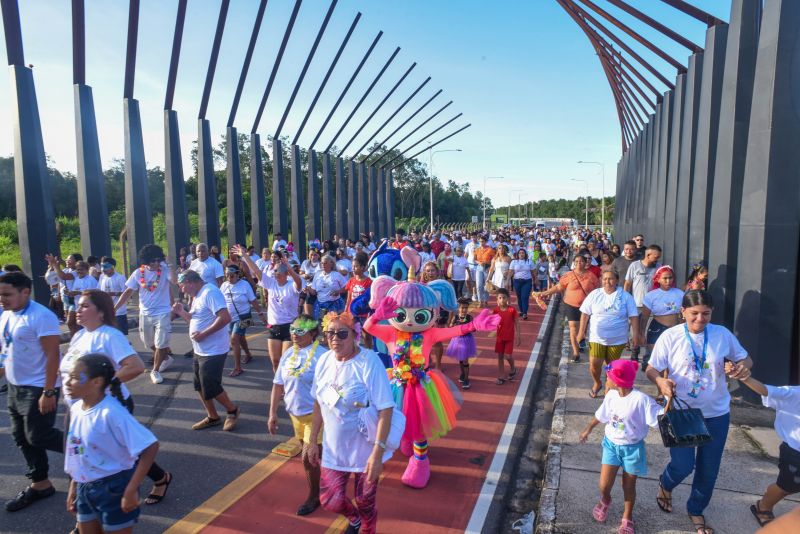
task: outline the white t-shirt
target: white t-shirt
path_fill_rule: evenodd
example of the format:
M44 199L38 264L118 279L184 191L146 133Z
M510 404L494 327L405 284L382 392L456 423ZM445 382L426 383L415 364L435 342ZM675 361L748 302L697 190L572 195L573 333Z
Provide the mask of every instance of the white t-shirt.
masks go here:
M640 443L647 435L650 427L658 427L657 416L664 411L651 397L636 389L631 390L625 397L620 396L616 389L612 389L606 394L602 404L595 413L595 418L605 425L605 435L613 443L619 445L630 445Z
M256 298L251 285L246 281L240 279L233 285L226 281L222 283L220 289L224 296L232 321L238 321L240 314L250 314L251 304Z
M333 271L326 274L324 270L320 270L315 275L310 285L317 293L317 296L320 302L328 302L336 300L340 297L330 294L334 291L339 290L345 287L347 281L340 273Z
M419 253L419 254L421 261L421 265L424 267L425 263L435 261L435 257L433 253L431 252L424 252L424 251Z
M67 280L59 278L59 291L62 297L66 296L66 292L72 290L74 281L77 277L75 274L75 270L70 268L65 268L61 270L65 274L73 274L74 278Z
M602 287L591 291L580 306L580 311L592 317L589 323L589 341L606 346L622 345L628 342L629 317L638 317L638 311L634 300L629 293L625 292L620 286L610 295Z
M286 240L282 239L279 240L275 240L272 245L272 249L273 251L277 251L280 247L284 247L284 249L287 245L287 244Z
M457 281L462 281L466 280L468 267L468 261L466 257L462 255L463 256L453 256L450 258L452 266L452 280Z
M107 292L122 293L126 287L126 278L120 273L116 271L110 277L103 273L100 276L98 286L101 291ZM117 317L127 315L127 304L120 307L116 312ZM112 299L115 305L119 300L120 296L114 296Z
M49 309L30 299L28 306L17 312L5 309L0 316L0 328L2 348L2 353L6 355L5 366L6 379L11 384L18 386L27 386L44 387L47 358L41 345L40 338L47 336L60 336L59 322L55 314ZM60 378L57 377L56 387L60 387Z
M268 276L264 274L260 283L268 292L268 303L267 314L268 324L273 325L279 325L291 323L298 315L298 311L300 290L298 290L293 279L289 277L284 285L279 285L276 278Z
M658 288L648 292L645 296L642 303L644 307L648 308L653 316L661 316L672 315L680 313L684 292L677 288L671 288L666 291Z
M220 310L227 309L225 298L219 288L214 284L205 283L193 300L190 308L191 318L189 325L189 334L204 330L212 325L217 318L217 314ZM199 356L214 356L228 353L230 347L229 334L226 328L221 328L202 341L198 342L192 339L194 353Z
M346 273L349 275L352 271L352 261L346 258L344 258L336 261L336 270L340 273Z
M284 400L287 412L294 416L304 416L312 413L315 398L312 393L313 380L317 363L326 350L323 346L318 345L312 353L313 343L306 347L299 349L296 358L294 354L294 346L287 349L281 357L278 368L272 383L284 386ZM293 372L301 374L293 377Z
M74 367L76 360L83 355L95 353L105 354L113 362L115 370L119 370L122 361L132 355L138 355L137 351L133 348L125 335L115 328L104 324L91 332L84 329L79 330L72 338L68 348L60 363L59 370L63 383L65 383ZM75 402L64 387L63 398L68 406ZM124 399L128 398L131 394L123 383L121 389Z
M44 276L46 283L50 286L58 285L60 284L58 275L56 271L49 267Z
M70 291L81 291L93 289L98 289L98 281L94 277L88 274L81 278L75 277ZM75 298L77 299L77 295Z
M515 259L511 261L509 269L513 272L513 279L520 280L527 280L532 279L531 271L534 270L534 266L530 259L525 260Z
M224 274L221 263L214 258L209 256L205 261L202 261L198 258L193 260L190 265L189 269L197 272L206 283L210 283L216 285L219 278L223 278Z
M480 247L479 243L475 243L471 241L465 245L464 249L464 253L467 259L470 264L476 264L476 262L474 254L476 249Z
M377 354L371 350L362 348L360 352L349 360L339 363L332 350L325 352L320 358L316 367L312 391L320 407L324 424L323 441L322 467L347 472L364 472L369 458L374 447L358 429L358 412L360 408L354 404L374 406L378 411L391 408L395 405L386 371ZM336 402L332 406L325 401L332 395L336 395ZM387 451L382 458L384 462L390 458L392 453Z
M270 267L271 263L271 259L267 258L269 259L261 259L255 260L255 263L261 272L264 272Z
M319 261L314 264L309 260L304 260L301 266L301 270L305 275L309 275L313 278L314 275L317 271L322 269L321 264Z
M65 470L77 483L85 483L101 479L132 468L136 463L140 454L157 440L153 433L137 421L116 398L107 395L103 400L88 410L83 410L83 402L75 402L70 409L70 425L65 444Z
M792 448L796 451L800 451L800 386L783 386L781 387L766 385L768 394L766 397L762 396L762 402L764 406L772 408L776 410L776 415L774 427L778 436Z
M706 330L708 337L707 358L699 373L696 368L694 354L686 335L685 324L679 324L664 331L654 346L649 365L659 372L667 370L669 378L676 382L676 395L692 407L700 409L706 418L717 417L730 412L730 396L724 371L724 359L735 362L745 359L748 354L732 333L722 325L708 324ZM689 334L698 358L702 358L704 334Z
M625 276L625 281L629 281L632 283L631 290L637 306L642 306L644 297L652 287L654 274L661 265L659 262L647 268L640 259L631 263Z
M148 268L143 269L143 274L146 287L140 285L141 268L136 269L130 276L126 283L126 287L139 292L139 305L140 315L151 317L159 316L170 313L171 303L169 288L170 270L166 263L162 262L160 266L161 270L160 278L156 271L152 271ZM151 291L148 286L154 282L158 280L156 287Z

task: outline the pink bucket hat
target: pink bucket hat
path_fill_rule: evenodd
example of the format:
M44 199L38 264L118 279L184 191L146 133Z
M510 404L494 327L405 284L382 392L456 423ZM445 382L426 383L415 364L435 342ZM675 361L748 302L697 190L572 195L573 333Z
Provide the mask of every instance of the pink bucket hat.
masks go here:
M619 387L627 389L632 389L635 381L636 373L639 367L638 363L634 361L619 359L611 362L606 368L608 380L610 380Z

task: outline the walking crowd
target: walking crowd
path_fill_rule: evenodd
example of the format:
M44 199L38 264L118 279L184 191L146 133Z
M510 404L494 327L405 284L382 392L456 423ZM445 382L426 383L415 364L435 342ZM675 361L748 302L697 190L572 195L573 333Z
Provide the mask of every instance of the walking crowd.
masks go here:
M205 416L190 427L196 432L217 426L234 431L242 411L223 386L227 356L232 355L231 377L243 374L253 359L246 333L259 321L266 329L272 380L267 431L277 435L281 402L288 413L307 479L308 494L295 513L309 515L321 506L348 519L347 532L375 533L377 519L376 497L383 465L399 449L409 460L401 481L410 488L425 488L431 476L429 446L457 426L457 415L471 386L471 364L479 354L473 332L486 330L494 335L498 388L517 378L514 351L521 343L521 322L529 319L530 303L546 309L546 300L559 293L568 323L573 362L587 349L593 385L588 395L603 401L581 438L584 442L596 424L605 424L599 501L592 512L596 521L605 521L611 504L610 492L620 466L625 500L620 534L632 534L636 478L648 472L644 438L665 408L632 385L640 367L663 396L700 410L711 440L694 448L670 448L671 459L659 479L658 506L672 513L672 490L693 472L692 492L686 508L697 534L713 532L702 516L711 499L728 431L730 404L727 380L738 380L761 395L765 405L777 410L776 429L782 440L779 478L751 508L760 525L772 521L775 503L800 489L800 387L762 385L749 374L753 361L727 328L709 323L713 304L706 290L707 268L697 264L681 290L658 245L646 245L642 234L617 245L609 234L578 228L506 228L488 231L398 231L378 244L374 235L311 242L302 261L281 234L258 255L252 247L232 246L225 258L217 248L201 243L182 250L172 264L158 245L146 245L138 252L138 266L127 279L111 257L47 256L50 303L48 308L31 299L32 279L9 265L0 276L1 373L5 375L12 436L25 459L31 484L5 505L13 513L53 494L47 451L62 453L70 484L65 508L77 516L76 532L131 532L140 513L139 487L146 477L153 483L144 505L156 505L165 498L174 475L157 464L158 439L133 417L134 399L125 384L145 373L146 365L129 341L128 303L137 294L139 339L153 353L147 374L156 387L177 360L170 347L174 320L188 323L194 382ZM458 363L457 387L443 371L443 356ZM65 404L64 432L55 425L59 399ZM67 347L61 347L60 320L71 333ZM350 475L354 478L355 501L346 494ZM631 360L621 360L625 347L631 348Z

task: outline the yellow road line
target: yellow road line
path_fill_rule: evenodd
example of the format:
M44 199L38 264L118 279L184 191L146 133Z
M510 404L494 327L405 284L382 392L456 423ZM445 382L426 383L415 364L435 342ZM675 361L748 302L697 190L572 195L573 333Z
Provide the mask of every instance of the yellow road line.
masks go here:
M165 534L195 534L199 532L218 516L235 503L284 464L290 458L270 454L215 494L165 531Z
M349 524L348 520L343 516L339 515L328 528L325 532L325 534L338 534L342 532Z

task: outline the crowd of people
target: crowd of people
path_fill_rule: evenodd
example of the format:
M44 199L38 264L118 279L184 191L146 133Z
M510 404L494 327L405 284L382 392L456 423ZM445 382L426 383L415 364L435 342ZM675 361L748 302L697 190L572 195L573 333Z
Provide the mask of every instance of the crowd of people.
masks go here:
M698 534L712 533L702 514L712 496L727 434L730 402L726 379L737 379L764 396L764 403L778 410L777 431L785 443L781 450L781 476L752 507L759 524L771 521L774 504L800 488L788 473L800 468L800 388L765 386L750 376L751 359L726 327L710 324L711 296L704 290L709 271L699 263L679 290L673 269L662 264L661 249L638 235L618 245L610 234L579 228L503 228L486 231L403 231L379 243L373 234L310 242L305 259L279 234L259 255L252 246L232 245L226 256L203 242L181 250L173 265L158 245L146 245L138 252L138 266L126 279L113 257L47 256L50 304L46 307L31 299L31 278L10 265L0 277L1 370L6 377L12 434L25 459L31 484L5 505L12 512L52 495L47 451L63 452L70 483L67 508L75 514L80 532L131 530L139 515L138 488L146 476L153 484L145 505L156 505L165 498L174 475L157 464L157 438L133 418L134 402L126 383L145 373L146 364L128 340L130 298L137 294L139 340L150 353L148 377L157 386L177 360L171 349L173 321L188 323L194 382L205 416L190 427L197 431L221 425L224 431L234 431L242 411L222 385L228 356L233 355L232 377L244 373L253 357L246 333L259 321L266 328L268 355L273 376L267 430L277 435L281 402L289 416L308 482L308 494L295 513L308 516L320 506L348 518L347 532L374 532L377 520L376 495L383 464L397 448L410 460L401 482L423 489L431 475L427 453L430 443L455 427L463 395L471 388L470 365L478 355L474 331L493 331L498 387L516 379L514 354L522 342L521 321L529 320L531 302L543 308L556 293L568 322L573 362L588 349L593 397L604 400L580 439L585 441L595 424L606 423L599 502L592 512L596 520L605 522L617 469L622 466L625 505L620 533L634 533L633 510L636 478L648 471L643 439L663 408L632 385L639 366L662 394L701 410L713 441L695 449L671 449L671 459L659 479L658 505L664 512L672 512L671 491L694 471L687 511ZM58 399L66 404L65 433L55 425ZM458 377L443 373L443 356L458 363ZM67 326L70 341L62 350L59 320ZM351 473L355 479L355 502L345 492ZM631 348L631 360L621 360L624 349Z

